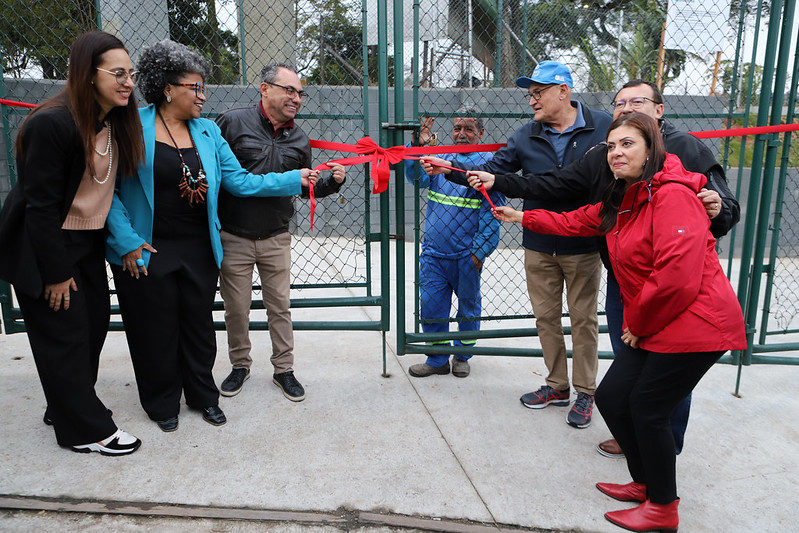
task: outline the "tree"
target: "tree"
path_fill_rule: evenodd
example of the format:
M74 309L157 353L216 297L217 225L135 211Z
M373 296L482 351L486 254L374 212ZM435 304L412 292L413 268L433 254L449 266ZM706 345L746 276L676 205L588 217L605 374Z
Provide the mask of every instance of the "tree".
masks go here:
M738 86L736 91L737 95L737 105L741 105L748 99L752 102L757 102L760 92L759 90L762 85L763 73L763 67L760 65L753 65L747 62L739 65L738 76L736 80ZM732 92L733 86L733 70L734 62L729 60L725 60L721 62L722 73L720 81L721 88L725 96L729 96ZM750 84L750 76L754 77L751 83L753 90L752 95L747 95L747 89Z
M84 32L96 29L96 14L93 2L74 0L3 0L3 14L0 18L0 52L2 56L3 73L20 78L30 67L39 66L45 79L65 79L67 74L67 63L70 47L75 38Z
M211 63L211 73L206 83L217 84L232 84L237 82L240 77L238 48L239 40L235 34L228 30L221 29L216 16L216 0L169 0L168 6L170 38L176 41L199 50Z
M298 14L298 58L298 70L303 76L306 82L313 85L361 85L363 76L363 39L361 23L361 5L359 0L310 0L309 8ZM367 52L369 84L378 83L378 60L376 47L369 46ZM393 79L393 57L387 57L389 81Z
M588 90L611 90L615 88L615 79L622 76L611 68L620 50L620 67L625 70L628 78L641 77L654 80L656 75L662 28L666 15L666 0L555 0L538 2L529 6L527 11L528 45L534 56L540 60L555 57L565 52L578 51L585 58L589 73ZM665 53L663 74L666 81L678 77L687 58L683 52L670 50ZM619 11L624 9L623 28L619 29ZM523 21L517 21L517 26L521 26Z

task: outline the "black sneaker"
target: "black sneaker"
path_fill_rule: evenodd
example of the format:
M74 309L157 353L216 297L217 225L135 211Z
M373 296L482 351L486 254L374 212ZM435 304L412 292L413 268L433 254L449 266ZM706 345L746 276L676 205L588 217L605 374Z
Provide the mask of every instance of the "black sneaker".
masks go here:
M250 377L250 370L247 368L233 368L231 372L222 383L220 387L220 392L222 396L231 397L237 395L241 390L245 381Z
M273 383L280 387L285 397L291 401L298 402L305 399L305 393L304 389L294 376L293 370L273 375Z
M576 400L569 412L567 416L567 423L572 426L580 429L589 427L592 419L592 412L594 404L594 396L584 393L578 391Z

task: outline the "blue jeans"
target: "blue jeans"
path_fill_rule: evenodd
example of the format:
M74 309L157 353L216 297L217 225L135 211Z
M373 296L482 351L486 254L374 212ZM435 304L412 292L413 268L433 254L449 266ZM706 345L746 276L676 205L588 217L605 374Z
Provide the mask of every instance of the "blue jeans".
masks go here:
M620 296L620 291L618 283L612 275L608 274L607 278L606 305L605 309L609 333L613 351L616 356L620 354L629 352L634 353L634 349L627 345L621 340L623 320L623 306ZM671 426L675 444L675 450L678 455L682 450L690 412L691 394L687 395L683 401L679 403L672 413L670 419Z
M458 300L457 318L480 318L481 312L480 274L470 255L461 258L451 259L434 257L423 253L420 257L420 312L423 332L446 332L450 329L447 321L449 317L453 292ZM448 363L450 354L428 354L427 364L433 367L441 367ZM466 320L458 322L459 331L478 331L481 323L477 320ZM454 340L454 346L474 346L476 340ZM462 361L468 360L472 355L459 355L455 357ZM440 322L426 323L424 321L440 319ZM449 341L443 341L439 344L450 345Z

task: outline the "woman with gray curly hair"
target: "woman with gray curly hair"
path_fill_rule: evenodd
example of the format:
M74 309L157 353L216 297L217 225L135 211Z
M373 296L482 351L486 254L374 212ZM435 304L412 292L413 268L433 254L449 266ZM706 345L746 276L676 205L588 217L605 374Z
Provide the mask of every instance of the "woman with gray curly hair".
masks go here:
M213 425L223 425L227 419L218 405L219 393L211 373L216 354L216 343L212 313L222 252L217 208L220 186L236 196L280 196L300 194L301 187L316 182L317 173L307 168L283 173L251 174L242 168L214 122L200 117L204 103L209 64L196 50L166 39L144 50L139 60L139 86L149 106L140 110L146 156L135 175L119 182L108 219L107 259L111 265L142 407L164 432L177 430L181 393L190 408L201 410L204 420Z

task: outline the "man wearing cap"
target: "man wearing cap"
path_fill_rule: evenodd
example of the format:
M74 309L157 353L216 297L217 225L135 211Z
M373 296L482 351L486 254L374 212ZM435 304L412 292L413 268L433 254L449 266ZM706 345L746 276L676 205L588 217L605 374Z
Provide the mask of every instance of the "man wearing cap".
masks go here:
M667 151L678 156L687 170L704 174L707 178L707 185L698 194L710 219L710 231L716 239L723 238L740 219L740 207L727 182L724 170L708 147L692 135L679 131L663 118L665 109L663 96L656 84L640 79L634 79L624 84L616 94L612 103L614 120L625 114L636 112L644 114L658 121ZM539 175L502 175L480 180L486 189L501 192L511 197L525 198L530 197L545 200L549 198L584 197L592 190L602 190L606 185L605 169L608 149L604 145L592 150L580 159L565 167L552 170ZM623 307L619 288L607 253L606 240L602 238L600 251L608 273L605 310L611 344L615 357L635 357L635 350L622 342ZM670 420L677 455L682 449L690 410L691 398L690 394L673 412ZM623 451L614 439L601 442L597 447L598 452L607 457L624 457Z
M567 424L579 428L588 427L591 422L598 364L597 350L598 336L597 297L601 276L601 267L597 238L563 237L539 234L526 229L523 233L527 285L546 366L549 372L545 384L540 389L523 395L520 400L528 408L541 409L549 405L570 406L570 386L562 321L563 288L565 283L573 349L573 385L577 392L577 399L567 415ZM481 170L496 174L523 172L537 175L565 165L580 158L591 148L604 140L612 119L608 113L590 109L571 99L572 77L568 67L556 61L541 61L530 77L521 77L516 80L516 85L527 90L527 98L534 113L534 120L515 131L508 140L507 146L499 150L492 160L478 166L434 159L423 167L428 174L449 173L447 169L435 166L437 162L468 170ZM558 212L572 210L588 203L598 202L602 191L591 191L586 197L553 200L525 199L524 210L540 208ZM458 175L456 181L466 181Z

